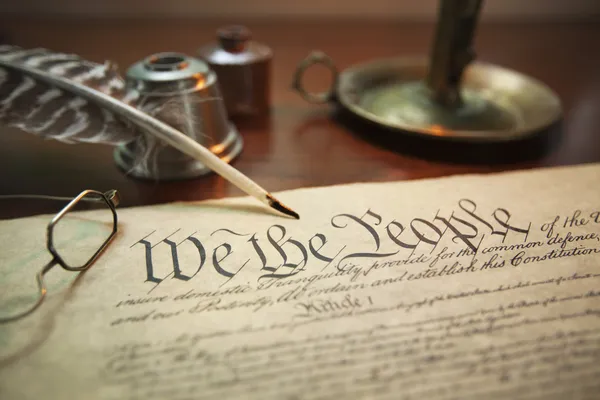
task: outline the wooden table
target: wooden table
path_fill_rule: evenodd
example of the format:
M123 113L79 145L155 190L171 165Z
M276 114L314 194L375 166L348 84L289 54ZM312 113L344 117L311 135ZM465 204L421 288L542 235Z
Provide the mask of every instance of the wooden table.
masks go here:
M600 162L600 25L555 23L480 24L475 42L479 59L515 69L545 82L559 94L564 106L564 120L549 145L536 145L537 153L518 147L508 148L495 147L473 152L437 143L377 141L375 133L334 117L333 107L309 105L289 88L296 63L315 48L327 52L341 69L356 63L384 57L427 54L433 36L433 25L397 22L246 22L256 39L268 44L274 49L273 80L273 110L266 127L243 122L237 124L246 144L235 166L269 191L357 182L407 180L467 173L481 173L546 166ZM32 193L71 196L86 188L101 190L116 188L123 193L123 206L145 205L178 200L196 200L242 195L240 191L224 180L214 175L186 181L162 183L140 181L129 178L116 168L110 147L98 145L69 145L42 139L15 129L0 128L0 194ZM48 21L17 19L0 20L0 24L12 43L25 47L39 46L65 52L74 52L94 61L115 60L123 71L131 64L155 52L178 51L192 55L199 46L213 40L215 29L226 21L147 21L113 20ZM27 201L7 203L0 211L0 217L23 216L41 212L55 212L57 204ZM326 86L329 75L322 70L310 76L311 86ZM476 161L465 156L474 153L481 155Z

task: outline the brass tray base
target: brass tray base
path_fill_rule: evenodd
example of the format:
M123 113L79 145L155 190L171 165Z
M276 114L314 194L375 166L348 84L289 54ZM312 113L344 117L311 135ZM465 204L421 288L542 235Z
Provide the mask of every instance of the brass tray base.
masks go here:
M353 66L338 74L330 58L322 53L313 53L300 64L296 75L294 86L306 100L316 103L334 101L361 118L386 128L408 133L458 141L481 142L492 142L521 140L546 128L558 120L561 115L561 104L557 95L543 83L520 73L487 63L473 62L465 69L461 83L462 104L452 108L438 104L431 99L430 92L424 83L428 72L428 60L424 58L399 58L385 59ZM314 63L323 63L334 71L334 85L329 92L315 94L304 91L301 81L304 70Z

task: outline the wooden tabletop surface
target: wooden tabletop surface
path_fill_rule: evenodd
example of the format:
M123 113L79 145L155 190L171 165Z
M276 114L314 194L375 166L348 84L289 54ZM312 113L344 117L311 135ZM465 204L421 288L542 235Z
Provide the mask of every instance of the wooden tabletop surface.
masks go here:
M481 23L477 31L476 48L479 59L520 71L544 82L558 94L564 107L564 117L547 141L530 146L494 146L478 149L466 149L441 143L390 139L338 115L332 105L309 105L289 88L296 64L312 50L319 49L330 55L340 69L373 59L406 55L427 55L435 29L432 24L393 22L318 22L174 21L89 20L71 21L53 21L0 18L3 34L10 43L26 47L44 47L63 52L73 52L94 61L114 60L123 72L131 64L155 52L177 51L193 55L197 48L213 40L215 31L221 24L243 22L252 30L255 39L268 44L274 51L272 83L273 113L264 123L236 122L245 142L243 152L233 165L271 192L297 188L359 182L408 180L468 173L482 173L547 166L600 162L600 24L587 23ZM148 182L131 179L115 167L112 148L103 145L69 144L44 140L16 129L0 128L0 194L44 194L72 196L87 188L100 190L117 189L122 192L124 207L182 200L199 200L241 195L241 191L216 175L178 182ZM0 212L2 218L56 211L58 205L32 201L6 202ZM330 76L323 70L315 70L310 77L311 87L326 86Z

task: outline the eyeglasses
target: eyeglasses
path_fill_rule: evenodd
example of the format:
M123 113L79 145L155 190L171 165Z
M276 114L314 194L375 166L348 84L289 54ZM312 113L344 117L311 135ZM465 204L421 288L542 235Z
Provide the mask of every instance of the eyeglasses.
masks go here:
M71 200L68 204L52 218L46 229L46 246L53 258L36 274L37 296L34 304L19 312L9 316L0 315L0 323L4 323L14 321L30 314L40 306L45 298L47 291L44 279L45 274L57 264L68 271L83 271L89 268L113 239L117 231L117 217L116 208L120 201L119 193L115 190L111 190L104 193L93 190L85 190L73 199L49 196L29 195L10 195L0 196L0 199L21 199L25 198L59 200ZM100 205L103 209L80 213L73 211L84 202L92 202ZM67 237L59 237L61 232L66 232Z

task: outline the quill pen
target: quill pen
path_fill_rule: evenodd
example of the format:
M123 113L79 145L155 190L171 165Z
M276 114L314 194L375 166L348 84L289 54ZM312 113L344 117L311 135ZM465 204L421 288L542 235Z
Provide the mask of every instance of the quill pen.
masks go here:
M0 47L0 122L43 137L72 143L79 142L118 144L128 143L142 135L157 138L193 158L198 160L245 192L272 208L286 215L299 218L298 214L280 202L264 189L203 146L171 126L152 116L152 110L144 109L139 93L131 89L126 89L124 82L111 63L97 64L82 59L77 55L52 52L46 49L25 49L6 45Z

